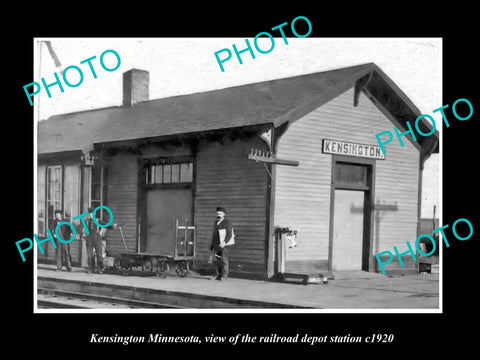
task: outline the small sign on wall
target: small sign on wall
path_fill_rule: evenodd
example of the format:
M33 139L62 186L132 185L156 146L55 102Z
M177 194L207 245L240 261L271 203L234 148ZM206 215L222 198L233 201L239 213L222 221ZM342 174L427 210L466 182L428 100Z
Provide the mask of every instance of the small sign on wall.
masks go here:
M377 159L384 160L386 155L380 150L382 149L378 146L374 146L365 144L361 144L339 141L335 140L323 139L323 143L322 150L323 153L343 155L360 157Z

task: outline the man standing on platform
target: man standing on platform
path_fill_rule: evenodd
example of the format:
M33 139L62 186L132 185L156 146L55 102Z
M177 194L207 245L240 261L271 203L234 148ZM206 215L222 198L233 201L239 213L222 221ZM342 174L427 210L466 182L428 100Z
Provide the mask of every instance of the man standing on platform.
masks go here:
M227 279L229 274L229 264L228 247L234 244L234 235L232 226L226 216L226 210L222 207L217 207L217 218L213 226L212 238L210 250L213 250L215 259L215 270L216 276L215 280L222 280L222 277Z
M51 232L56 241L56 270L61 270L63 265L65 264L68 271L72 271L71 259L70 248L69 243L64 243L58 239L55 230L57 225L63 222L63 214L61 210L55 210L55 220L54 220L51 228ZM71 228L68 226L61 226L58 228L61 239L67 241L71 238L72 234Z
M96 257L96 266L98 270L98 273L103 273L103 254L102 237L105 235L106 229L112 229L116 227L116 223L107 227L99 227L96 223L101 225L105 225L107 223L97 218L94 221L94 208L89 206L88 210L89 216L86 222L86 227L88 230L88 234L83 228L84 234L86 237L86 241L88 269L87 272L90 273L95 272L95 259L93 253L93 249L95 249Z

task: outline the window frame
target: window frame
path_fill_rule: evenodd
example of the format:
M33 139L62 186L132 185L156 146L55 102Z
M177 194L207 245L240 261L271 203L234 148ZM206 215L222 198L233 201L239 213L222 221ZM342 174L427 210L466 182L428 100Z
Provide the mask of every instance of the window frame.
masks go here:
M151 159L144 159L141 163L143 175L141 178L143 182L142 186L147 189L154 188L194 187L195 175L195 163L193 158L189 156L181 156L179 157L162 157ZM181 181L186 178L182 174L182 165L188 164L189 174L189 181ZM177 175L178 181L172 182L172 165L178 165L178 173ZM168 182L164 182L165 176L165 166L170 166L169 176L170 178ZM161 165L162 178L162 182L155 182L157 179L157 173Z
M46 207L47 199L46 201L47 193L46 191L47 187L47 164L37 165L37 227L37 235L45 236L46 232L47 222L48 217L47 214L47 205ZM43 210L43 218L40 214L40 204ZM42 220L42 227L40 224L40 220ZM44 169L42 174L40 169Z
M51 227L52 223L54 220L54 214L56 210L62 210L62 215L64 211L63 207L64 179L63 180L64 174L64 169L63 165L45 165L45 223L44 221L45 227L43 230L43 235L46 235L46 229ZM49 198L49 191L50 183L49 170L52 169L60 169L60 187L59 194L60 200L53 200ZM58 208L54 207L52 213L50 213L49 208L49 203L52 201L56 203L58 202L60 207Z
M336 161L336 164L334 168L333 180L336 188L352 189L367 190L369 189L368 180L368 168L369 164L364 164L352 162L342 161ZM364 177L362 182L343 181L341 173L342 173L342 166L345 170L349 171L353 170L355 173L357 169L361 169L363 177ZM353 178L355 178L357 174L353 173ZM349 174L348 178L352 174Z
M92 165L88 166L89 169L88 174L88 207L106 206L106 185L107 169L103 162L99 161ZM99 199L93 199L93 192L94 194L93 188L94 184L99 186ZM95 214L102 220L104 220L105 214L106 211L102 208ZM94 177L93 175L94 171L100 171L100 182L93 182Z

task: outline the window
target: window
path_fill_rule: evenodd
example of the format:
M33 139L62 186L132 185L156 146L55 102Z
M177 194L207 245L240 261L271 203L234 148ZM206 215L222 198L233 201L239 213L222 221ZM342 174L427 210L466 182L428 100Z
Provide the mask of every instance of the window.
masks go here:
M354 185L360 185L367 186L367 166L358 164L346 163L337 162L335 169L335 181L337 184Z
M79 166L74 165L64 166L64 216L67 221L72 221L72 218L80 214L80 201L79 203L80 195L80 171Z
M193 168L192 163L183 163L178 165L180 165L180 182L192 182L193 180Z
M39 166L37 174L37 222L37 234L45 235L46 217L45 211L46 207L45 200L45 182L46 166Z
M46 228L51 228L54 220L54 214L55 210L62 210L66 221L70 221L80 213L80 170L78 165L70 165L60 166L62 165L48 166L38 166L37 179L37 234L46 236Z
M97 207L101 205L102 205L102 174L101 170L97 167L92 167L91 170L91 206L93 207Z
M180 182L180 176L179 178L180 172L180 165L178 164L172 164L171 167L171 181L172 183L176 183Z
M55 210L62 210L62 166L48 166L47 169L47 214L46 212L47 220L47 226L51 227L53 220Z
M163 183L170 183L171 181L171 164L166 164L168 165L162 165L163 169ZM162 183L157 181L156 183Z
M105 196L105 183L106 171L105 167L101 164L97 164L91 167L90 190L90 206L94 208L99 207L97 206L105 205L106 201ZM100 209L97 216L104 220L108 213L104 209Z
M191 183L193 180L193 163L189 162L185 162L181 163L155 164L147 165L146 170L146 183L149 184Z

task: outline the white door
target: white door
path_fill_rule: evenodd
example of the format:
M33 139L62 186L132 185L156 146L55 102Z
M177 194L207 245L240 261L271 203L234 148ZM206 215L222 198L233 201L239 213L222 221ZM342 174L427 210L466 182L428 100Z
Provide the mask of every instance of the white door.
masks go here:
M332 270L362 270L362 265L363 226L364 218L364 191L343 190L337 189L334 195L334 213L332 251Z

